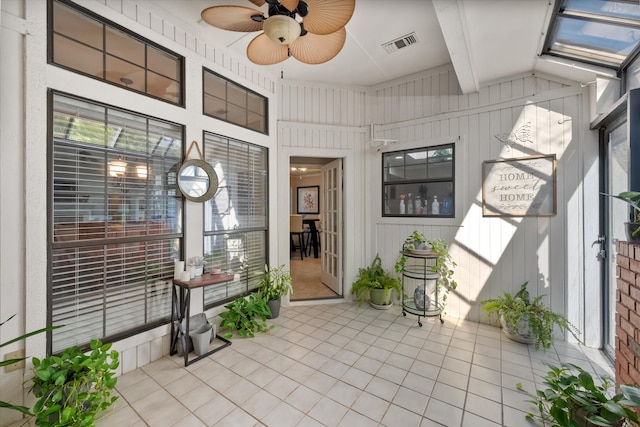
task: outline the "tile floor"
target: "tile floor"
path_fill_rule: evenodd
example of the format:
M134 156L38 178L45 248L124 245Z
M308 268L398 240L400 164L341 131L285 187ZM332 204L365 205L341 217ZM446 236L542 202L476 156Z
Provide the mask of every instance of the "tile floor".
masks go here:
M516 391L516 382L533 391L535 379L547 370L542 360L573 362L593 372L612 374L611 366L601 352L558 341L547 353L533 351L532 347L508 341L498 328L446 317L444 325L431 317L418 328L415 316L403 317L398 306L385 311L344 303L283 307L279 318L271 321L274 327L269 334L250 339L235 338L231 346L185 368L181 356L166 357L119 377L117 390L121 397L109 414L98 422L97 426L182 426L349 426L457 426L474 427L535 425L524 419L525 411L533 410L523 393Z

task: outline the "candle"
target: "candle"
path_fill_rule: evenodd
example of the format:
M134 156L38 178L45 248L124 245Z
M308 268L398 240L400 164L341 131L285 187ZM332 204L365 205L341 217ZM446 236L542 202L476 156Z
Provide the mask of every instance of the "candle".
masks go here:
M181 280L181 273L184 272L184 261L175 260L174 267L174 279L177 280Z

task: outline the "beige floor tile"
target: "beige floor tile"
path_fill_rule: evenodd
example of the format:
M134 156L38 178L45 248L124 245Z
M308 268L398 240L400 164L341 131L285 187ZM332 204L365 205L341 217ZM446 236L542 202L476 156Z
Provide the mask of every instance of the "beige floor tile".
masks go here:
M284 402L281 402L267 415L260 420L268 426L289 427L296 426L300 420L304 417L304 413L298 410L292 406Z
M301 385L286 397L285 402L302 412L307 413L323 396L323 395L303 385Z
M534 351L531 347L510 341L495 327L447 317L442 325L437 318L422 319L423 327L418 327L416 317L403 317L399 305L383 311L351 303L283 307L280 317L269 321L275 326L270 332L251 339L235 338L232 345L185 368L181 356L165 357L119 377L117 387L121 400L97 422L97 427L188 426L312 427L319 426L427 426L488 427L498 425L519 427L525 424L524 414L536 409L515 386L519 381L532 393L547 369L545 362L573 361L592 370L608 363L600 352L560 341L548 352ZM598 362L591 363L588 354Z
M348 409L344 406L324 396L309 412L308 416L310 416L324 425L330 427L337 426L344 416Z
M374 395L366 392L363 392L357 399L352 406L351 409L376 421L380 421L386 412L388 407L390 406L389 402Z

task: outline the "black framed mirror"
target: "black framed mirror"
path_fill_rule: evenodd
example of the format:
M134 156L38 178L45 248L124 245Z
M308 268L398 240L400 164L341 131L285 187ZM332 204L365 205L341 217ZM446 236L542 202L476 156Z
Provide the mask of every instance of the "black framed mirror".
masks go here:
M189 200L196 202L203 202L208 200L216 193L218 186L218 178L216 173L212 166L204 160L196 159L192 159L184 161L178 170L177 179L177 186L181 193Z

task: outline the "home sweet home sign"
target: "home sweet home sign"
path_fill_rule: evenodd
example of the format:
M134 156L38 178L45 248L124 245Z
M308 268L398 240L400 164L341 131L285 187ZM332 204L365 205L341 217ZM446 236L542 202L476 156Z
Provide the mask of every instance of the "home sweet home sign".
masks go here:
M556 214L556 155L541 155L526 157L487 161L483 162L483 216L551 216Z

